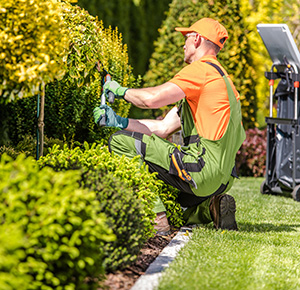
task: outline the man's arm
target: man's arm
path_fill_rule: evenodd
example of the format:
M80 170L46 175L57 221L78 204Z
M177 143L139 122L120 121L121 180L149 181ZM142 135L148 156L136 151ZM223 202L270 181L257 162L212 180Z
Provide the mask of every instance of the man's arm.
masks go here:
M154 87L135 89L129 89L125 92L124 99L127 101L140 108L149 109L154 109L158 108L175 103L185 97L185 95L183 91L180 87L175 84L170 82L163 83L165 84Z
M153 133L160 137L165 138L166 138L170 135L179 130L181 126L180 118L177 113L177 107L173 107L167 114L163 120L157 120L145 119L139 120L133 119L129 119L128 127L124 130L130 131L134 131L142 133L147 135L151 135Z

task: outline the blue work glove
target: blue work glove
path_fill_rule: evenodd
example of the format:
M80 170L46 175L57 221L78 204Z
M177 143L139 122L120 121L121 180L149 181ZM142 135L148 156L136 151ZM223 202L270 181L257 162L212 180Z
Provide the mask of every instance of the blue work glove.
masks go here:
M107 105L101 105L100 107L96 107L93 112L95 123L99 125L101 120L105 113L105 125L103 126L112 127L116 127L122 129L123 129L127 128L128 124L128 118L125 118L118 115L114 112L112 108Z
M109 95L108 97L109 92L111 92L118 98L122 98L125 94L125 92L129 89L126 87L122 87L118 82L114 81L106 81L103 87L103 91L108 99Z

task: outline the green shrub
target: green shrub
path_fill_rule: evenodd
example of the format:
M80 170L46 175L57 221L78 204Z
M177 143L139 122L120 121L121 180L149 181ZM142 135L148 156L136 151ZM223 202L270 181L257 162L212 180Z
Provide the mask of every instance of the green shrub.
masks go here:
M191 24L204 17L209 17L217 20L225 26L228 32L229 37L218 56L220 62L228 72L241 96L241 102L244 128L251 128L255 126L256 108L256 98L255 89L256 73L253 67L252 59L249 57L250 53L250 47L246 36L243 16L240 10L239 0L234 0L230 1L226 0L211 1L195 0L173 0L167 15L166 19L159 30L160 35L155 44L155 50L150 60L149 69L144 77L145 85L150 86L158 85L171 79L184 65L184 52L182 48L184 45L184 39L181 33L175 31L175 27L189 27Z
M248 176L261 177L265 176L266 164L266 149L267 133L266 129L260 131L257 127L253 129L248 129L246 132L246 138L241 147L237 153L236 164L239 174L243 176Z
M38 163L42 167L49 166L58 171L74 169L81 169L84 173L82 177L82 186L96 190L103 206L102 208L110 219L110 225L117 237L116 242L108 247L107 259L111 264L105 263L109 268L114 269L132 261L136 256L141 247L147 239L153 235L153 225L154 215L152 211L153 202L160 188L155 179L154 175L150 175L145 167L140 165L137 159L131 160L125 157L111 156L107 147L94 144L90 147L86 142L84 149L77 148L69 149L66 145L62 151L55 145L49 152L49 154L40 159ZM123 184L117 183L121 188L115 187L115 192L110 192L106 189L113 186L108 177L104 178L106 175L115 179L120 179ZM131 188L131 192L124 190L124 188ZM119 202L115 203L116 198Z
M17 226L12 224L8 225L4 223L0 225L0 290L28 290L32 278L24 272L22 268L25 264L21 262L25 256L25 252L23 246L27 241L22 232Z
M93 109L100 104L101 91L103 83L104 69L110 73L113 79L118 81L124 86L136 87L140 86L140 79L136 79L128 62L127 46L122 43L122 38L117 29L104 28L102 22L77 6L63 3L63 16L64 24L71 42L69 47L62 58L66 64L66 72L63 78L47 84L45 94L45 103L44 132L47 137L65 140L70 143L74 140L82 142L84 141L93 142L97 139L106 139L117 129L107 128L101 128L94 123L93 116ZM0 133L2 135L8 136L13 145L19 143L26 134L34 135L36 131L37 97L30 97L11 104L0 106ZM116 100L112 107L120 116L127 116L131 105L123 100ZM95 68L96 61L101 61L100 74ZM5 119L5 129L1 126Z
M168 219L170 224L174 226L175 227L181 227L184 223L183 217L183 213L180 205L176 200L180 191L177 189L171 186L164 183L160 192L160 197L162 201L165 206Z
M99 170L90 168L83 173L81 181L82 186L93 190L97 192L97 197L100 203L100 211L105 213L108 218L108 224L116 236L116 240L110 243L106 243L103 248L104 252L104 263L106 271L111 271L124 268L136 260L139 251L149 237L152 232L153 227L149 228L149 224L147 220L144 216L144 206L130 187L125 183L111 173L104 172L103 168Z
M24 273L34 278L27 289L96 289L97 285L96 281L104 271L103 266L103 244L113 240L114 236L106 223L106 218L103 213L99 213L100 203L96 198L95 192L79 188L78 182L80 175L78 171L56 172L49 168L40 169L35 161L31 158L26 159L25 155L21 155L14 161L5 154L1 156L0 169L0 204L1 222L7 225L14 224L22 229L22 236L28 241L23 245L25 256L22 261L24 265L23 269Z
M49 84L46 89L45 120L45 134L49 137L61 139L63 135L68 142L71 140L94 142L97 138L107 139L110 134L117 130L109 128L100 128L94 123L93 114L93 109L100 105L101 91L105 74L105 70L108 71L113 79L119 82L124 86L134 87L139 86L140 81L135 78L132 72L132 68L128 63L128 59L127 46L122 43L122 38L117 29L113 30L110 28L105 29L101 21L91 15L86 11L77 6L72 6L69 4L65 4L64 13L64 22L69 31L69 35L71 39L71 44L65 56L67 63L67 73L63 79ZM112 106L116 113L122 116L127 116L131 105L123 100L118 99ZM100 63L100 73L96 70L95 64L98 60Z
M83 186L87 186L97 191L100 199L104 202L104 210L106 214L114 224L111 226L118 239L110 246L107 260L112 264L105 263L111 269L119 268L124 266L134 259L129 256L136 257L138 251L145 241L153 235L153 221L155 216L152 210L154 201L157 195L160 195L167 208L167 213L171 223L175 226L179 226L183 223L182 216L182 212L179 204L175 202L176 190L169 186L164 185L163 182L155 178L155 174L149 174L147 166L141 164L138 156L132 160L124 156L120 157L118 155L110 154L107 146L98 145L94 144L90 146L86 142L83 149L77 147L71 150L66 146L62 150L55 146L50 150L48 155L42 157L39 161L40 167L49 166L56 170L83 169L85 173L83 179ZM128 193L124 194L121 190L116 189L116 193L108 193L121 201L116 204L112 199L107 197L105 186L101 185L102 180L106 175L121 179L123 184L122 188L127 187L131 188L134 195L139 200L137 201Z

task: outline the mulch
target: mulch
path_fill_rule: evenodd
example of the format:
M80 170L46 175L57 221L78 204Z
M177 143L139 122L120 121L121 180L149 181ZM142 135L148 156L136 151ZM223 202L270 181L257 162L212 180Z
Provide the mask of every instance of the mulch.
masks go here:
M120 289L125 290L129 290L140 276L143 275L149 266L161 252L170 242L175 235L176 235L178 231L177 229L173 229L171 234L168 236L159 236L157 235L152 238L150 238L141 250L139 255L135 263L127 267L123 270L110 273L106 275L106 280L104 284L106 290L118 290Z

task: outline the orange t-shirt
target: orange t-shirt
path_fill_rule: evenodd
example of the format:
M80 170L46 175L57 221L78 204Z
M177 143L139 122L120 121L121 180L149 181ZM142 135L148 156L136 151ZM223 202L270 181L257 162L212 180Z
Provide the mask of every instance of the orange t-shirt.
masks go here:
M217 140L221 138L225 132L230 118L230 106L225 82L218 71L210 65L205 63L207 61L218 65L228 78L227 73L217 60L215 56L209 55L198 60L185 67L169 81L179 86L184 92L191 109L195 125L200 136L212 140ZM230 79L229 80L238 101L239 95Z

